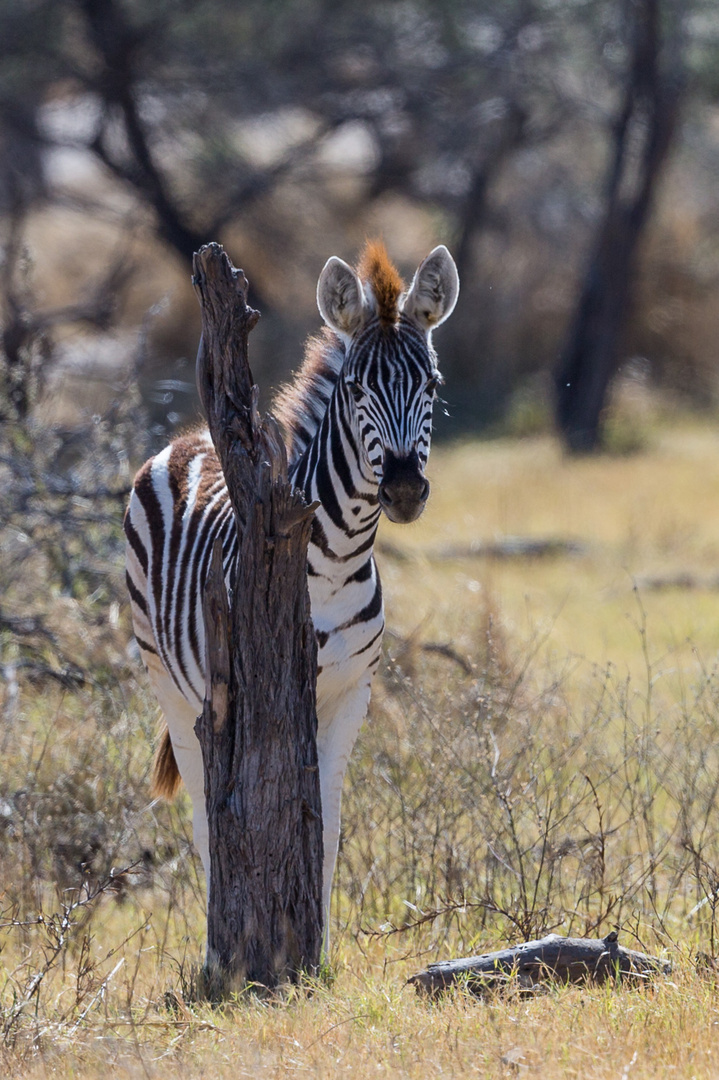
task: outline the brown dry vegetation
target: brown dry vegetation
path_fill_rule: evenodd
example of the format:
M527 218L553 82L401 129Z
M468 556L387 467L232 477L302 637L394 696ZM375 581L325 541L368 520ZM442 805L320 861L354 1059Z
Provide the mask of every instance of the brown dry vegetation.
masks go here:
M91 448L67 474L77 486L69 496L45 490L2 530L0 801L0 1068L10 1077L165 1077L393 1074L603 1076L717 1075L719 1016L714 979L695 970L695 954L718 955L715 891L719 880L719 719L717 714L719 437L714 426L651 409L631 391L616 408L616 440L636 442L639 409L644 445L633 454L566 460L549 437L464 444L438 450L431 461L433 496L426 517L413 529L383 528L381 558L390 629L384 666L345 789L343 840L334 895L330 968L311 991L289 991L272 1001L248 996L216 1010L193 1001L194 971L203 954L202 880L190 846L187 798L170 807L149 801L147 780L157 714L133 651L121 576L119 499L87 503L80 486L122 487L130 467L122 453L141 421L129 391L114 422L93 424ZM428 1006L404 982L430 960L484 950L552 930L604 935L618 925L623 943L670 957L675 974L641 990L556 988L532 1000L509 994L480 1002L460 992ZM535 557L484 557L470 546L515 537L563 542ZM13 445L15 458L52 463L48 432L36 428ZM20 481L4 473L6 511Z

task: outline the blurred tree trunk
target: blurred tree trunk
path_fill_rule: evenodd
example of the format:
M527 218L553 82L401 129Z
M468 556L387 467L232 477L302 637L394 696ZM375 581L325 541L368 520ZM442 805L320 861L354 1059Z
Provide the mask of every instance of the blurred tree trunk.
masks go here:
M651 208L655 186L670 149L676 125L680 93L679 63L676 58L668 71L662 70L662 5L660 0L626 0L627 25L631 27L631 60L623 104L614 127L612 157L606 183L604 215L598 229L572 325L555 374L557 428L570 451L586 453L597 448L601 439L601 422L609 385L617 367L622 333L632 302L634 269L640 238ZM664 42L664 48L676 46L675 42Z
M465 387L464 403L453 402L451 420L482 425L491 421L501 409L508 392L508 385L511 375L503 365L497 364L492 345L494 326L487 318L487 301L483 305L475 307L471 316L465 311L463 318L445 324L442 330L442 353L452 358L452 381ZM504 117L495 136L482 151L473 167L468 191L458 202L456 213L458 226L452 249L460 280L466 284L476 282L478 277L478 241L492 219L492 188L502 170L517 151L528 143L527 114L518 101L510 100ZM441 433L444 426L442 416L435 413L434 428ZM478 351L477 340L482 340L484 348ZM540 142L541 136L533 133L532 139ZM471 387L479 388L473 395Z
M459 231L455 246L454 254L460 280L469 279L474 272L474 243L477 235L485 225L488 212L488 195L492 184L508 159L527 141L527 114L517 101L510 101L505 119L489 153L485 154L482 161L473 172L470 187L459 209Z
M154 158L142 119L138 98L138 85L141 79L137 56L143 41L143 33L132 27L123 6L115 0L75 0L85 20L89 39L102 61L95 88L104 104L105 115L92 145L93 150L101 160L116 176L139 190L156 212L159 235L183 257L190 260L207 238L192 227L172 195ZM131 164L122 163L113 145L112 124L119 116L122 120Z
M74 0L85 19L88 37L101 61L100 71L90 83L103 103L103 116L91 146L92 151L115 176L136 190L156 213L158 235L182 257L189 260L224 223L220 220L213 222L205 233L193 225L193 218L164 176L142 114L141 101L142 65L138 57L156 32L160 21L151 20L142 31L133 26L123 5L116 0ZM126 144L126 157L117 151L115 125L119 118L122 123ZM271 306L253 286L253 298L267 309ZM254 193L246 190L244 202L248 203Z
M198 360L198 386L238 524L238 558L231 574L231 612L224 580L221 540L216 542L203 600L207 641L206 694L196 729L203 753L211 867L208 907L208 956L206 993L215 1000L249 983L271 987L319 967L322 932L322 821L316 741L316 646L306 578L307 551L314 508L289 483L285 447L273 417L259 418L256 391L247 359L247 337L259 317L246 303L247 282L242 271L235 270L219 244L210 244L195 255L193 279L202 309L203 334Z

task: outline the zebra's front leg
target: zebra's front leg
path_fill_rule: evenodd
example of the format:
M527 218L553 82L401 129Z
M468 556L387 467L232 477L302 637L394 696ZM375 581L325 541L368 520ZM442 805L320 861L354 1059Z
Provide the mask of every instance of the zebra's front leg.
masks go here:
M371 687L368 677L359 685L352 687L335 703L330 716L322 701L318 701L318 729L317 742L323 821L323 878L322 895L324 926L323 942L325 957L329 949L329 928L331 892L339 842L342 789L348 761L366 714L369 702Z

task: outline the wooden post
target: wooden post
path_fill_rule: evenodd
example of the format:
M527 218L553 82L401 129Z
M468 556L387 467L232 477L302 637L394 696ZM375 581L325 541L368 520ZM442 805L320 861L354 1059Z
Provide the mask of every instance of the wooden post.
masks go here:
M206 699L195 729L203 751L211 868L208 914L207 995L217 999L249 983L271 987L318 968L322 936L322 821L316 743L316 642L311 620L306 574L307 551L314 508L289 484L285 447L275 420L257 414L257 394L247 358L248 336L260 316L247 305L247 281L242 271L235 269L219 244L209 244L193 257L193 282L202 308L202 336L197 365L198 387L234 509L239 535L239 555L230 582L230 603L225 589L220 542L215 545L203 598L207 646Z

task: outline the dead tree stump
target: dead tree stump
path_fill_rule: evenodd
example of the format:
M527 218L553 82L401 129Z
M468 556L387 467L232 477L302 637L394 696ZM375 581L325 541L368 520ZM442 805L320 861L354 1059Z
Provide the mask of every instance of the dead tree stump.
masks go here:
M207 644L206 698L195 728L203 751L211 868L208 912L207 995L217 999L249 983L272 987L318 967L322 936L322 822L316 742L316 647L306 579L307 553L313 510L290 485L284 443L273 417L260 418L247 353L248 336L260 316L247 305L247 280L217 244L209 244L193 257L193 281L202 311L202 336L197 364L198 387L233 506L239 538L239 556L229 578L230 601L225 586L220 541L215 546L203 598Z

